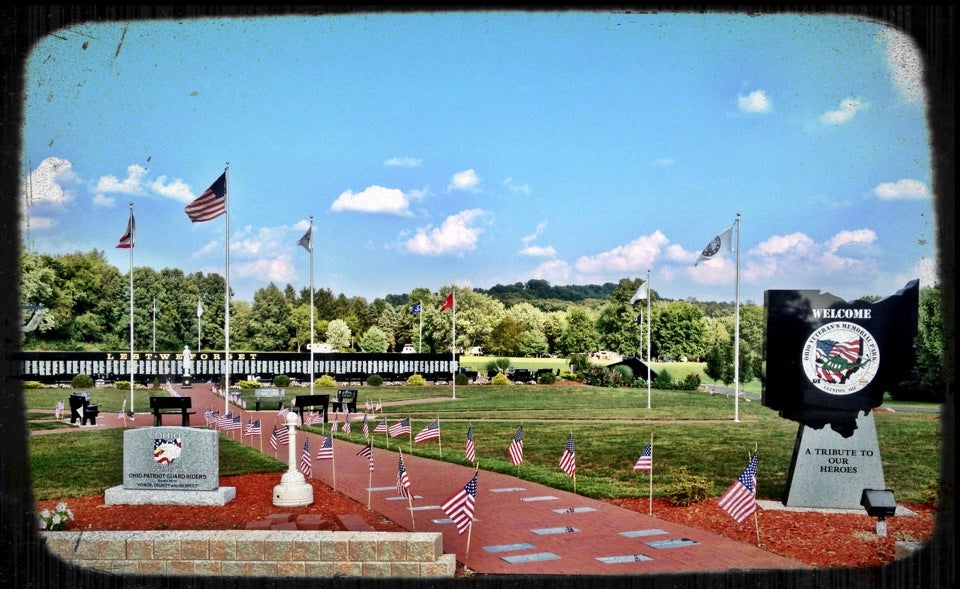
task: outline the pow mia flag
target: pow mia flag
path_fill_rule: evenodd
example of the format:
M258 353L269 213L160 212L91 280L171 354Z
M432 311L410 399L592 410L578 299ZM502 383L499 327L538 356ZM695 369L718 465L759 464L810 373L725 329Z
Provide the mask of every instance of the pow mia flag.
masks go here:
M916 363L914 344L918 322L919 280L913 280L897 293L874 303L862 301L847 302L828 293L809 290L765 290L766 333L765 354L766 368L763 382L762 405L778 411L781 416L814 429L820 429L827 425L844 438L852 437L859 413L866 413L882 404L884 392L905 379Z

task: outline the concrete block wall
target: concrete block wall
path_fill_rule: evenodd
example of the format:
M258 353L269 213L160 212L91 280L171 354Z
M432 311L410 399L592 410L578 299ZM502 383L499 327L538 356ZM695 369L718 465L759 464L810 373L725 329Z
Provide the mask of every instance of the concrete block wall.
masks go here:
M455 554L443 554L442 534L434 532L358 532L279 530L225 530L221 531L126 531L104 532L40 532L51 553L78 566L116 574L215 576L308 577L372 577L421 578L454 577L456 566Z

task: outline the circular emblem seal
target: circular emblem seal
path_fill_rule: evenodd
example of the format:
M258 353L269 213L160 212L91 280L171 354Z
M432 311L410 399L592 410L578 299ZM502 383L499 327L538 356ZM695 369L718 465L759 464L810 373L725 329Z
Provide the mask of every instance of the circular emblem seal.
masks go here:
M702 252L703 257L712 257L716 255L719 251L721 247L721 240L720 236L715 236L711 242L706 246Z
M829 394L838 395L849 395L860 391L870 384L876 375L879 367L879 350L875 339L868 331L858 324L843 321L827 323L815 330L804 343L802 354L802 363L806 376L815 387Z

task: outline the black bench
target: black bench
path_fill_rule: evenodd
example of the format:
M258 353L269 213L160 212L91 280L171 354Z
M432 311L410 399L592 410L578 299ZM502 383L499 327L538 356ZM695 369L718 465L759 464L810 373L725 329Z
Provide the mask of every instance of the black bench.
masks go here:
M80 420L81 425L87 425L88 421L92 425L96 425L96 418L99 413L99 405L90 404L89 392L83 391L79 391L71 394L69 398L70 408L70 423L75 423Z
M181 424L184 427L189 427L189 416L196 413L188 410L192 407L191 397L156 397L150 396L150 407L154 416L154 427L161 426L161 416L164 414L178 414L182 415Z
M256 389L255 394L255 407L258 412L260 408L261 401L268 400L274 400L278 401L278 410L282 408L285 392L279 388L265 388L261 389Z
M507 375L511 381L523 383L530 382L535 380L534 373L528 369L509 369Z
M291 408L300 415L301 423L304 423L303 414L305 409L312 407L317 408L322 407L323 413L324 423L327 423L328 416L327 414L330 395L296 395L291 404Z
M331 409L335 412L341 411L345 405L350 413L357 413L357 407L358 389L338 389L336 400L331 402Z

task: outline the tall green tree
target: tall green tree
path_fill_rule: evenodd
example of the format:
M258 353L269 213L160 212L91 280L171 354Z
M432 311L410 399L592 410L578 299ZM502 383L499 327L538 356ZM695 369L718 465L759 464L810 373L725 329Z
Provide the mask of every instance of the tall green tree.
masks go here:
M561 354L568 356L572 354L585 354L599 350L600 337L594 321L585 310L579 307L575 307L568 310L566 320L567 326L560 338L558 345Z
M692 359L697 359L703 357L706 351L705 342L705 325L701 309L691 302L683 301L659 302L654 309L654 316L651 326L652 347L658 357L671 356L675 358L685 356Z
M254 349L265 350L285 350L289 341L295 332L290 320L291 311L288 301L278 287L271 282L267 287L257 290L254 294L254 299L252 307L253 321L250 327L251 343Z

